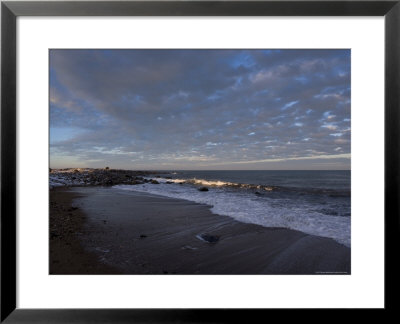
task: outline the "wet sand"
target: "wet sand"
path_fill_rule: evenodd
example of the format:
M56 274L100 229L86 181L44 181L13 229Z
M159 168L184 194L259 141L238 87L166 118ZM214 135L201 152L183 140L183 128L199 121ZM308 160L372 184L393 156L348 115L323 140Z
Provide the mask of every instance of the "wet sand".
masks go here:
M280 228L266 228L258 225L241 223L229 217L212 214L207 206L187 201L101 187L76 187L76 188L52 190L50 195L51 233L55 223L70 234L60 237L50 238L50 273L99 274L103 273L128 274L323 274L350 274L350 249L330 239L310 235L297 231ZM62 201L65 215L56 210ZM57 218L64 217L62 222Z
M99 262L98 254L90 253L83 248L80 237L85 234L83 230L87 218L85 214L79 209L72 207L73 199L79 198L79 195L64 188L55 188L50 191L50 218L49 239L49 274L112 274L121 273L118 269Z

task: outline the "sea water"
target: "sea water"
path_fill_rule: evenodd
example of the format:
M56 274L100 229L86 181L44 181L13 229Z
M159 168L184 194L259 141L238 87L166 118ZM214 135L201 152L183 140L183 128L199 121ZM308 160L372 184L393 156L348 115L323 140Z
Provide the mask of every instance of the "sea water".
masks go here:
M149 178L158 182L135 185L118 185L113 188L148 193L167 197L183 199L209 205L214 214L229 216L241 222L256 224L267 227L282 227L300 231L309 234L331 238L342 244L350 247L351 211L351 171L171 171L164 174L159 174ZM198 191L203 187L207 187L208 191Z

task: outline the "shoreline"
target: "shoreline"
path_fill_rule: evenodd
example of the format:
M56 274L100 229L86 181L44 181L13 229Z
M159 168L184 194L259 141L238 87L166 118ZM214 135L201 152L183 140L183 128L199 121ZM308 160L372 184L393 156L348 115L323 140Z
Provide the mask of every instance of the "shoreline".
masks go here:
M49 183L50 189L60 187L83 186L112 186L116 184L144 184L147 180L143 177L153 174L158 174L157 170L153 172L149 171L138 171L118 169L111 169L107 167L102 169L96 168L77 168L55 169L50 168L49 175Z
M269 228L258 225L242 223L234 220L230 217L213 214L206 205L202 205L183 200L136 193L122 193L115 189L100 187L64 187L50 191L51 210L54 210L54 203L59 204L59 199L64 200L64 209L78 208L67 212L67 226L73 226L71 235L65 237L64 243L71 243L70 252L77 252L78 263L86 266L74 266L64 262L54 265L54 255L63 256L60 249L60 243L55 244L57 237L51 239L50 270L81 274L258 274L345 274L350 274L350 249L330 239L306 234L301 232L283 228ZM71 216L77 214L79 222L71 222ZM85 235L75 235L82 230Z

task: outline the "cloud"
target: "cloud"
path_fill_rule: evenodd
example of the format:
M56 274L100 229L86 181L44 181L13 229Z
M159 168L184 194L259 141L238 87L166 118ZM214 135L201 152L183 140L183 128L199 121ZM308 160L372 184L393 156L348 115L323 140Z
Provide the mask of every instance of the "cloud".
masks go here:
M284 105L281 109L281 110L285 110L297 104L299 101L294 101L290 102Z
M330 124L323 124L321 127L325 128L329 130L336 130L338 127L336 125Z
M300 157L308 158L311 150L322 152L321 156L335 156L339 145L343 154L350 154L350 52L345 50L111 50L50 50L50 127L57 130L57 137L51 138L51 163L62 164L62 156L82 166L116 165L127 168L145 167L158 169L160 164L184 167L196 167L198 163L230 161L235 164L250 161L275 161L280 159L294 162Z
M334 154L330 155L320 155L304 157L296 157L284 158L266 159L260 160L238 161L226 161L222 163L225 164L252 164L256 163L275 162L291 161L298 160L313 160L340 159L349 159L351 158L350 154L340 154L332 155Z

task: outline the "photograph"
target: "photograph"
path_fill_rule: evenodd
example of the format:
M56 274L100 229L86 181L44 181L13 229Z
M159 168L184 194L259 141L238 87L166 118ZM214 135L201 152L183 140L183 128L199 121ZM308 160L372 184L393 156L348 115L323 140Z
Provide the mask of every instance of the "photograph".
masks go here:
M351 275L351 48L319 49L246 49L66 49L50 48L49 56L49 275Z
M400 1L317 0L313 1L171 1L26 1L8 0L1 3L1 242L0 323L92 323L242 322L242 318L266 318L271 312L310 311L375 310L379 320L397 309L396 291L399 277L393 264L399 239L400 100Z

